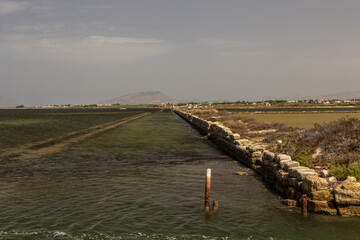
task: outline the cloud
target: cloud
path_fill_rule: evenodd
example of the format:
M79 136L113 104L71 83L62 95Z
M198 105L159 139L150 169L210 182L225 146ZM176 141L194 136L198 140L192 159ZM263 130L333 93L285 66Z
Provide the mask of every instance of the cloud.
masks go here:
M25 9L29 6L29 3L27 2L9 1L7 0L0 0L0 15L8 15L18 11L21 11Z
M64 62L76 63L86 65L90 64L95 65L105 64L106 65L123 64L163 54L168 51L173 47L172 43L164 40L144 38L109 37L96 35L78 39L68 38L45 38L32 35L8 35L6 36L0 36L0 53L13 58L19 61L48 60L52 60Z

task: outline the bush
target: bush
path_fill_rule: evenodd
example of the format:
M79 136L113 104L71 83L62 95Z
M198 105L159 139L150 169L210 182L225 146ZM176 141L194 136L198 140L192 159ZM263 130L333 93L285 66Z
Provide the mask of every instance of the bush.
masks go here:
M294 132L293 139L288 138L284 139L281 148L276 149L277 152L281 151L290 155L301 163L310 166L320 165L325 166L346 164L346 166L350 163L355 162L359 162L360 146L360 119L346 117L326 123L321 125L317 124L312 129ZM312 153L315 153L317 149L321 149L321 153L312 159L311 158ZM273 139L266 139L267 141L271 141ZM303 149L305 151L299 151L299 149Z
M347 176L352 176L356 178L358 181L360 178L360 170L359 166L355 163L350 163L348 164L342 164L330 167L329 172L332 175L336 176L339 180L343 180L346 179Z
M292 155L293 160L297 161L302 165L308 166L312 164L314 160L312 156L314 152L312 149L308 148L300 148L302 149L297 149L297 151Z

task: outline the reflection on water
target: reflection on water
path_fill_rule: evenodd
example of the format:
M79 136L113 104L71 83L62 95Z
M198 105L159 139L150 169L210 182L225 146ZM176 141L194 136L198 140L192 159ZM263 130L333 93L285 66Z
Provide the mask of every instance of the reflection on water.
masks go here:
M312 215L305 219L301 218L298 209L288 210L278 209L280 198L268 189L254 173L218 151L203 140L180 119L168 112L155 114L119 127L74 145L65 152L41 158L0 165L0 239L360 239L359 219ZM212 168L212 179L211 198L220 201L218 214L207 218L202 211L205 169ZM240 176L233 174L237 171L248 171L248 174Z

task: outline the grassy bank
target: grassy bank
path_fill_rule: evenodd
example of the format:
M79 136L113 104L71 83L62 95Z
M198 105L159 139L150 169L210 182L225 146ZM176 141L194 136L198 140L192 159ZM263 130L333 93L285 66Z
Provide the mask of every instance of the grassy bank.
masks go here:
M265 145L267 149L279 153L283 153L291 155L293 160L298 161L301 165L319 169L329 169L331 173L340 179L344 179L348 176L354 176L359 179L360 175L360 113L347 113L343 112L329 113L262 113L255 114L249 113L236 113L224 111L208 110L194 110L191 112L208 121L219 122L233 131L240 134L241 138L250 140L252 142Z
M144 112L146 110L134 110L104 109L26 109L8 110L2 109L0 112L0 143L1 147L0 152L5 152L9 149L13 149L23 145L46 140L46 139L55 138L72 132L77 131L91 127L116 121Z
M360 118L360 113L334 112L328 112L324 113L318 112L308 112L304 113L236 113L241 116L255 119L262 122L273 123L271 124L277 123L281 123L291 127L309 129L315 126L313 124L322 124L327 122L345 117L356 118Z

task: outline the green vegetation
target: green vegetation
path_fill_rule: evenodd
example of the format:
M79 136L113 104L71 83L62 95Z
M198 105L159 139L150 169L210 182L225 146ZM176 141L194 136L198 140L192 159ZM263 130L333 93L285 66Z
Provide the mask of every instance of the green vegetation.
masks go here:
M315 112L317 113L311 112L306 112L302 113L236 113L241 116L255 119L262 122L273 123L281 123L286 125L290 127L299 128L309 129L314 127L314 124L323 124L327 122L345 117L356 118L360 118L360 112L356 113L338 112Z
M352 163L359 163L360 145L360 119L347 117L335 120L334 120L324 124L315 124L314 128L306 130L297 130L293 131L292 135L285 135L281 138L280 134L264 138L264 142L268 144L272 150L289 154L291 155L293 159L299 161L301 164L312 167L317 166L322 166L326 167L338 165L340 169L345 169L344 166L348 166ZM279 147L278 140L282 142L281 147ZM346 173L346 170L340 171L339 169L339 175L341 171ZM275 136L279 138L274 138Z
M313 157L314 152L313 149L309 148L300 148L295 152L292 155L293 160L297 161L302 165L306 166L310 165L313 161L314 160Z
M92 156L97 155L104 157L110 155L121 157L127 157L146 158L150 156L193 156L197 154L203 154L204 150L208 151L209 147L202 142L199 137L188 131L184 131L186 126L177 122L181 121L168 112L156 113L128 123L106 132L93 137L74 145L68 150L66 154L74 155L71 152L75 152L74 156L80 152L85 156L90 155Z
M291 101L280 99L275 100L255 101L236 101L232 102L228 101L220 102L195 102L181 103L176 106L186 106L191 108L195 105L198 107L205 107L209 108L209 107L222 109L241 108L276 108L299 107L299 108L306 107L356 107L360 106L360 99L343 100L335 99L325 100L321 99L317 99L297 100Z
M359 166L360 162L360 113L346 113L342 112L330 113L265 113L257 114L221 111L217 111L213 109L206 110L191 110L191 112L205 119L215 122L219 122L225 126L229 127L232 131L240 134L241 138L246 138L256 143L265 144L268 150L291 155L293 160L297 161L302 165L310 167L319 167L327 169L331 166L331 172L339 178L343 179L350 175L358 178L360 174Z
M97 125L119 120L125 118L147 111L154 111L152 110L137 109L130 110L108 109L24 109L20 111L16 109L0 109L0 153L5 152L9 149L18 147L27 144L45 140L51 138L58 137L71 132L91 127Z
M347 164L342 164L334 166L331 166L329 169L329 173L332 175L336 176L338 179L343 180L347 178L347 176L352 176L356 178L358 181L360 178L360 169L357 163L351 163Z

